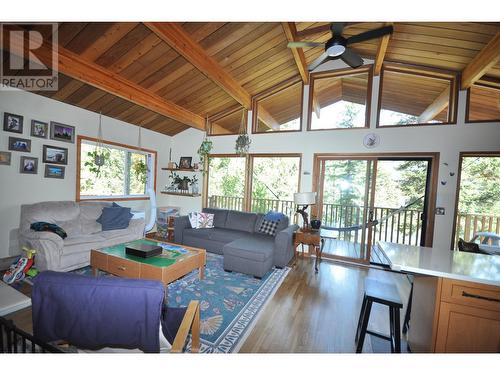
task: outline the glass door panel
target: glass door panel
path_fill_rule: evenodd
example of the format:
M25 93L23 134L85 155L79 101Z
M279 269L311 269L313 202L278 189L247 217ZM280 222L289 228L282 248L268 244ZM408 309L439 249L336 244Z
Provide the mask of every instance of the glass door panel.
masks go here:
M373 184L375 179L374 172L376 168L376 160L371 158L336 159L330 158L320 161L319 202L319 216L322 222L322 236L325 240L323 250L323 257L345 258L356 261L369 262L370 256L370 232L371 226L369 222L370 218Z

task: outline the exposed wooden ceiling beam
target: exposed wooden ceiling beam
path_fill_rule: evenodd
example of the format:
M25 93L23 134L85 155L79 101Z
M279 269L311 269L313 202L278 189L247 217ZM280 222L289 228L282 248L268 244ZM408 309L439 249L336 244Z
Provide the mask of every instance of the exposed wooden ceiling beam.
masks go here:
M304 84L309 84L309 74L306 60L304 52L302 48L290 48L300 75ZM283 31L286 37L289 42L295 42L299 41L297 35L297 31L296 26L294 22L282 22Z
M418 118L418 123L422 124L432 120L433 119L446 108L448 107L450 98L450 90L448 86L430 105L426 108Z
M464 90L469 88L500 60L500 32L497 33L490 41L473 59L464 69L462 72L461 89Z
M161 39L189 62L220 87L229 95L247 109L251 109L252 102L250 94L237 81L232 75L228 72L198 43L179 25L175 23L163 22L146 22L145 25ZM267 111L259 109L259 117L263 123L274 130L279 125Z
M381 38L380 42L377 49L376 56L374 64L374 75L376 76L380 75L380 74L385 56L391 35L392 34L387 34Z
M206 53L202 46L191 38L178 24L166 22L146 22L146 26L189 62L219 86L244 107L247 109L251 109L251 96L227 71L223 69L217 61Z
M61 73L138 105L155 112L195 128L204 130L205 126L205 120L200 116L174 103L169 101L138 85L96 64L83 59L78 55L58 45L58 68ZM10 34L10 43L4 43L3 46L8 46L10 53L14 53L22 56L23 38L19 37L15 34ZM52 50L52 46L47 43L36 51L36 55L43 62L47 64L51 61Z

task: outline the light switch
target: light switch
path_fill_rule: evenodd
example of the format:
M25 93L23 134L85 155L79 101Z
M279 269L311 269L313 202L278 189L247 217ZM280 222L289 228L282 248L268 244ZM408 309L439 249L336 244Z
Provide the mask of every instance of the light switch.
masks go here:
M436 207L435 212L436 215L445 215L445 208L443 207Z

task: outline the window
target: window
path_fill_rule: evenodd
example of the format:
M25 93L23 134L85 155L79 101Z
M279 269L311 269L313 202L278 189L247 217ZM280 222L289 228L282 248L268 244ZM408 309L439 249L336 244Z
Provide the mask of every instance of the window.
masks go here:
M208 183L208 193L207 206L213 208L220 208L244 211L245 174L246 166L246 158L233 155L227 156L209 156Z
M454 74L431 70L402 66L384 65L380 78L379 104L378 121L377 126L401 126L431 124L445 124L454 123L456 118L456 78Z
M242 122L243 122L246 130L247 122L247 112L244 108L238 107L223 112L213 116L209 120L209 131L210 135L232 135L239 134Z
M264 155L254 154L243 157L235 155L213 155L209 157L208 178L208 186L205 205L212 208L220 208L264 213L274 209L284 213L292 219L295 209L292 195L299 190L301 159L301 154L268 154ZM251 195L246 193L251 191Z
M468 242L476 242L482 251L490 253L500 253L500 186L498 182L500 178L500 153L480 152L482 153L461 153L459 162L458 197L455 215L455 234L452 248L457 248L459 237Z
M466 122L483 122L500 121L500 83L492 80L480 80L469 89L468 94L467 109Z
M156 174L156 152L104 141L103 146L103 153L106 161L100 168L95 165L94 160L96 149L96 139L78 136L78 149L80 164L77 173L77 180L79 184L77 195L77 200L94 199L146 199L148 186L153 186Z
M301 127L302 107L302 81L293 80L285 82L266 92L260 94L255 97L253 103L253 133L273 132L296 131L300 131Z
M300 155L276 155L262 156L254 155L252 158L252 166L251 185L252 189L250 209L252 212L265 213L272 210L282 212L291 218L294 212L293 194L299 191L300 174L300 167L301 159Z
M371 79L371 68L367 67L353 70L352 69L332 72L321 72L311 74L311 79L309 101L309 130L349 128L362 128L368 126L370 105Z

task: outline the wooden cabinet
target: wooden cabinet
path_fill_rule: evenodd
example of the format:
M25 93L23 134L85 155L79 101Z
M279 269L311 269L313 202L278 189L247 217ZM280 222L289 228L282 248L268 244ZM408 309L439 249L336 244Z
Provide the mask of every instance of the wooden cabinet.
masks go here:
M500 288L481 284L449 279L442 279L441 296L437 318L435 352L448 353L484 353L491 352L496 353L500 352Z
M414 280L414 291L410 327L407 339L413 352L463 353L500 353L500 287L491 285L463 281L454 279L425 276L416 276Z

